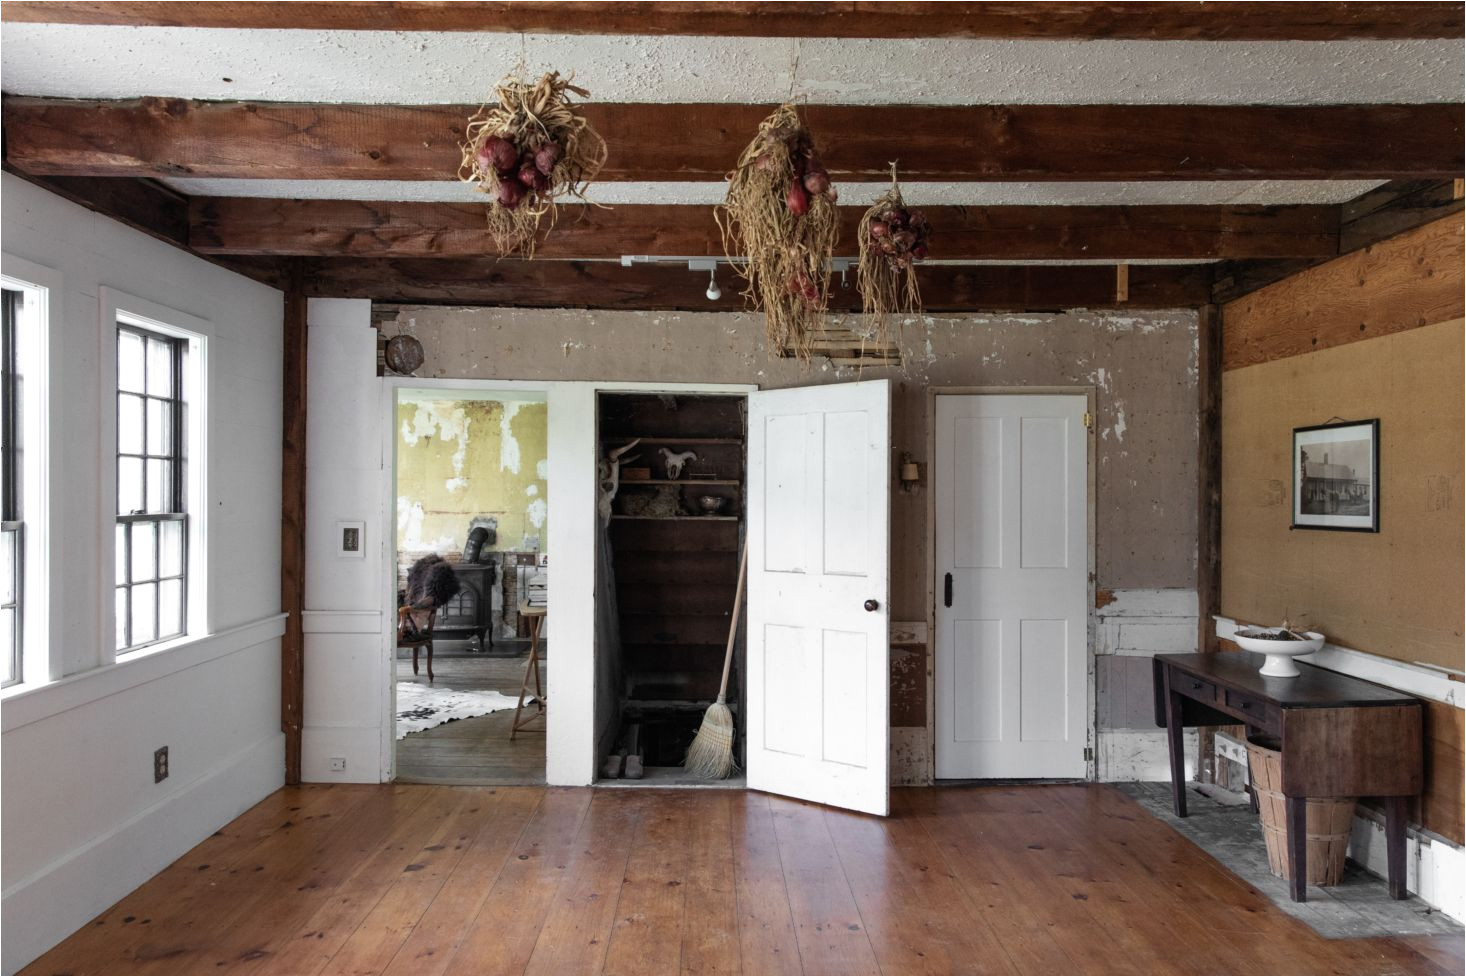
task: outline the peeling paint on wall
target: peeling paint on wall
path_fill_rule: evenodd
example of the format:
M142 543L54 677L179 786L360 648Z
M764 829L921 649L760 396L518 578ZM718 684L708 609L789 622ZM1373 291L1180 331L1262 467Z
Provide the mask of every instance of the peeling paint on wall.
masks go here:
M497 523L497 537L490 550L536 550L545 534L548 512L546 472L547 446L547 414L544 402L442 399L404 396L398 408L397 482L398 550L407 555L426 552L451 553L461 550L472 519L491 516Z

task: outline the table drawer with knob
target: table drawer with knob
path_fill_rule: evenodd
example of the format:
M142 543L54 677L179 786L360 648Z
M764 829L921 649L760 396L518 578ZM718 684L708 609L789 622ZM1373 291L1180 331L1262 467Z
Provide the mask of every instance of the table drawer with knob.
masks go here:
M1183 674L1175 674L1172 679L1174 689L1189 698L1205 704L1210 704L1217 701L1217 690L1214 684L1192 676Z
M1225 690L1223 704L1228 710L1252 726L1275 732L1280 731L1280 718L1277 708L1272 704L1233 690Z

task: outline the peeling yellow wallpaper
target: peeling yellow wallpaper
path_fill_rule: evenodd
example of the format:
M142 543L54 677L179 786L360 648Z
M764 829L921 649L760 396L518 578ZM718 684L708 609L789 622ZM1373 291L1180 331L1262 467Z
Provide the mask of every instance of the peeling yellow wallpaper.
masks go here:
M546 475L547 441L547 408L543 402L447 399L406 396L399 402L397 416L397 500L398 552L405 554L461 552L472 520L481 517L495 521L497 539L486 550L543 550L547 529L548 503Z

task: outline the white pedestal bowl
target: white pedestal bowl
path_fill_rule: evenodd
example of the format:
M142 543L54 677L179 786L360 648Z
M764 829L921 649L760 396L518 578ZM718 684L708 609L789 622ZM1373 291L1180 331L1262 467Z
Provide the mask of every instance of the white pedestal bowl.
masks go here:
M1244 632L1239 630L1232 639L1244 650L1265 655L1266 659L1259 671L1264 676L1279 678L1291 678L1301 675L1293 657L1314 653L1319 650L1325 642L1325 636L1316 632L1302 632L1307 640L1280 640L1247 636ZM1280 629L1257 628L1250 631L1276 634Z

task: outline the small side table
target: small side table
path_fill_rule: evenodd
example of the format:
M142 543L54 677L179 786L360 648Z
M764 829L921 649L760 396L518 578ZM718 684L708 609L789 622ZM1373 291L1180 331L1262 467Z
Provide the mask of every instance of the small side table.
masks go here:
M518 607L519 615L527 620L531 638L531 644L522 680L519 698L510 734L511 741L519 731L535 720L546 716L546 705L539 665L539 643L542 626L547 616L547 607L531 607L527 602L521 601ZM521 718L532 672L534 678L535 694L535 710L531 715Z

